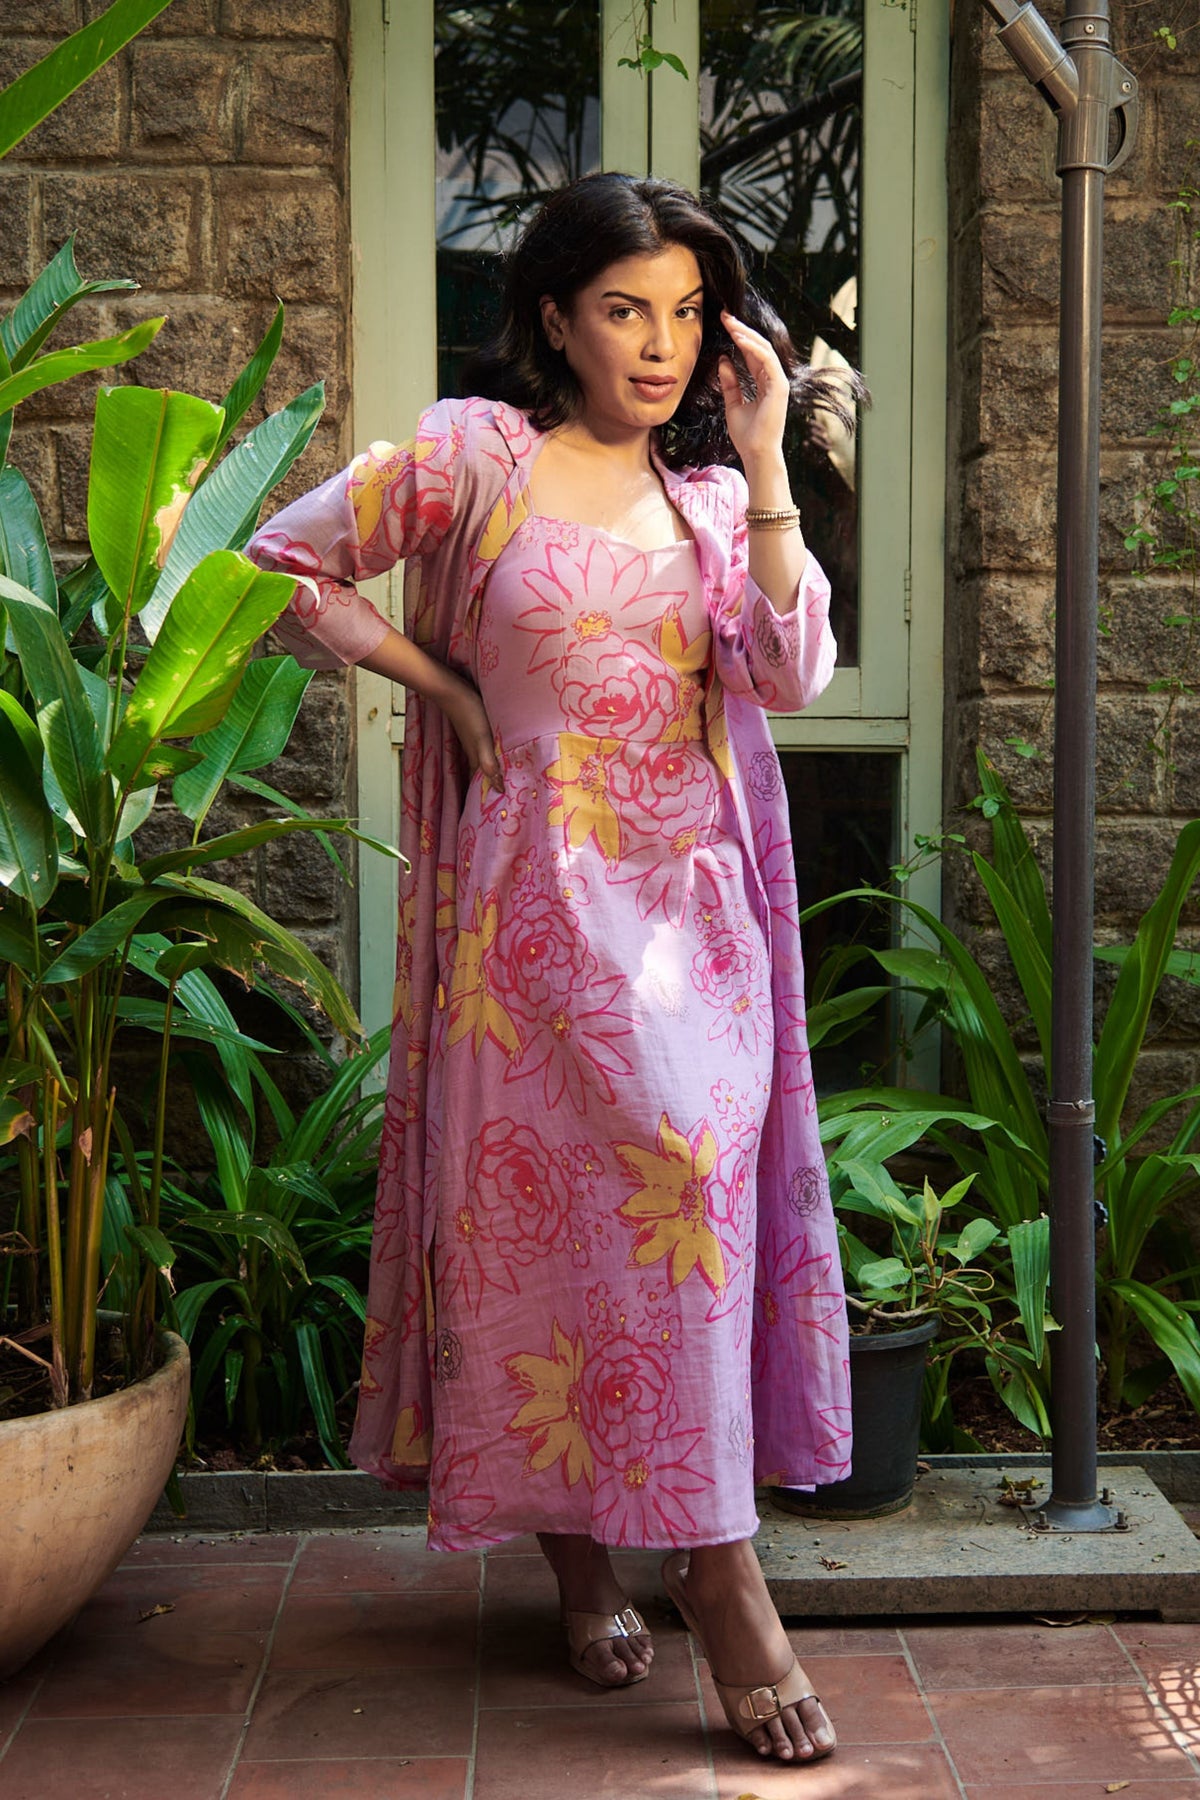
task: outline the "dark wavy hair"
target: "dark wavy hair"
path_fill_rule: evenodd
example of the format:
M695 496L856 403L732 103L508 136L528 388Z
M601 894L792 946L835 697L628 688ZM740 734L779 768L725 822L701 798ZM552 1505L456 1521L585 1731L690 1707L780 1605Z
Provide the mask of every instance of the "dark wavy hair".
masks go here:
M668 181L607 172L581 177L547 201L529 222L508 257L498 330L465 365L463 393L508 402L528 412L535 427L548 431L575 416L582 395L565 356L552 348L543 329L540 302L547 295L569 316L574 296L617 260L678 245L692 251L700 268L705 294L702 343L697 363L677 410L661 434L661 454L672 469L738 461L727 432L717 369L720 356L731 355L747 393L753 387L720 322L719 312L726 309L770 340L790 381L794 408L805 414L822 407L852 426L847 410L845 377L836 382L804 365L777 313L749 282L742 253L727 227L689 191ZM865 401L865 389L855 375L854 397Z

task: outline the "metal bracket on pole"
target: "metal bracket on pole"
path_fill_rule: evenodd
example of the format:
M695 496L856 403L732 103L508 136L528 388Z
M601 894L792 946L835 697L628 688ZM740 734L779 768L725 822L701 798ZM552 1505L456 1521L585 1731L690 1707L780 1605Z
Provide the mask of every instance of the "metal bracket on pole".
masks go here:
M1132 153L1138 108L1137 79L1112 55L1108 0L1069 0L1058 38L1032 4L1008 0L983 0L1000 25L999 39L1058 118L1057 171L1062 178L1063 204L1059 364L1051 1065L1051 1091L1047 1122L1050 1183L1050 1297L1060 1329L1051 1340L1052 1493L1037 1515L1037 1529L1048 1532L1093 1532L1121 1529L1124 1522L1097 1489L1093 1043L1093 923L1099 504L1099 421L1104 179Z

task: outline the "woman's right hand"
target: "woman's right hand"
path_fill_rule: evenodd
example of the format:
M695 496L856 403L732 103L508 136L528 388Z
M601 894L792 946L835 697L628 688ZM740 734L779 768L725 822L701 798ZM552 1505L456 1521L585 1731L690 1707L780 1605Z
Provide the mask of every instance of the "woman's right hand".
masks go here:
M449 679L445 694L437 694L437 702L451 723L459 739L472 772L480 771L494 790L503 794L503 777L493 734L482 699L477 690L465 681L447 672Z

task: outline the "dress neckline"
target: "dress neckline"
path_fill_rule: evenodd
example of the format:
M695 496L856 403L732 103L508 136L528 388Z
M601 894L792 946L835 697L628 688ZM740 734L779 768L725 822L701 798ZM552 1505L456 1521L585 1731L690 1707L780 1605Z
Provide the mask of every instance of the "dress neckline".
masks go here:
M674 551L684 548L695 549L696 541L693 535L673 540L666 544L646 548L635 544L601 526L541 513L530 508L529 519L550 525L560 525L597 534L633 553L648 556L660 554L665 551Z

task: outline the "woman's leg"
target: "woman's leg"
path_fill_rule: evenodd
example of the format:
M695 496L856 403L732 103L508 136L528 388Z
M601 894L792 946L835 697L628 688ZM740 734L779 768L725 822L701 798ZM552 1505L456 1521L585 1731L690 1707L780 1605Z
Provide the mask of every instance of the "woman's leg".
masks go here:
M780 1682L792 1666L793 1651L770 1597L751 1541L745 1540L718 1546L698 1547L690 1551L686 1579L687 1598L703 1637L714 1677L725 1685L750 1687ZM823 1706L814 1698L788 1708L750 1733L748 1740L763 1756L773 1755L783 1760L800 1759L830 1750L837 1740Z
M539 1544L557 1578L563 1607L571 1612L617 1614L629 1606L629 1600L613 1572L606 1547L595 1542L589 1535L538 1534ZM619 1686L646 1673L653 1658L653 1645L648 1632L625 1638L606 1639L590 1645L583 1657L589 1677L603 1685Z

